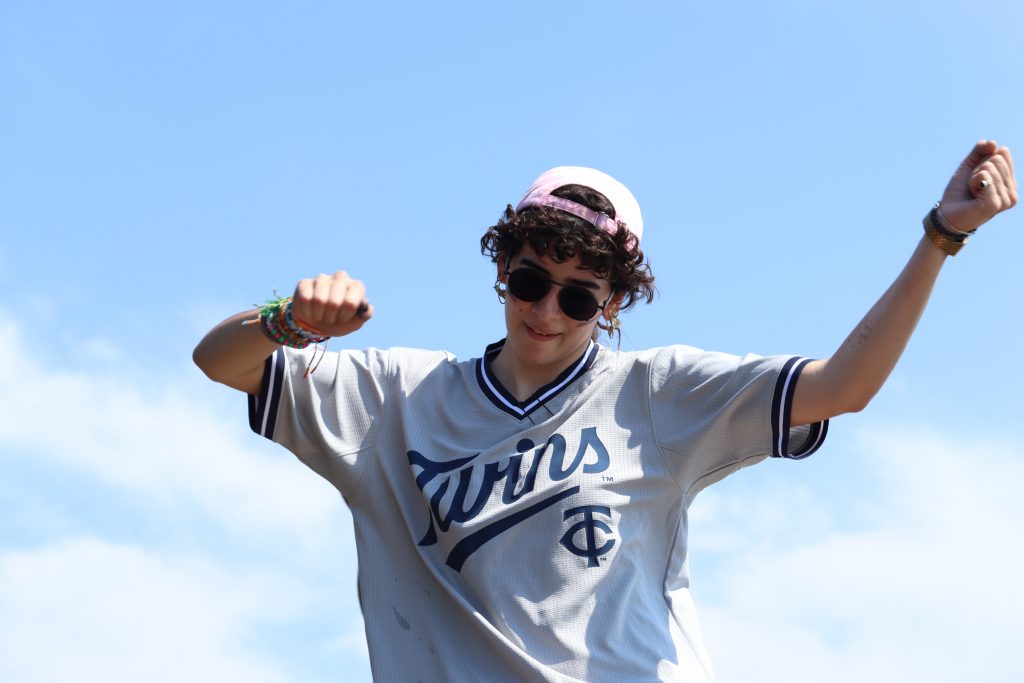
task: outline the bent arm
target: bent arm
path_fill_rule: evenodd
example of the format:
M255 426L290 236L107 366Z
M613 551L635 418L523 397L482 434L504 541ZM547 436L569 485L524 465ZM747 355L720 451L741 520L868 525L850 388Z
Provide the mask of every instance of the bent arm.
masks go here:
M926 238L922 238L907 264L894 282L830 358L811 362L804 369L795 390L791 422L794 426L816 422L844 413L861 411L881 388L898 361L926 306L946 256L943 252Z
M252 395L258 395L261 387L265 361L280 345L267 338L257 324L242 324L259 317L255 310L234 315L216 326L202 339L193 352L193 361L211 379ZM331 276L320 274L315 278L301 280L297 285L292 299L294 320L318 335L333 337L344 336L361 328L373 315L373 306L365 302L365 288L362 282L351 278L342 270Z
M199 343L193 352L193 361L210 379L252 395L258 394L261 386L265 361L280 345L269 340L256 324L244 325L244 321L251 320L258 314L251 310L230 317L213 328Z
M947 254L927 237L923 237L906 266L891 286L830 358L810 363L805 368L796 387L792 406L791 425L799 425L820 421L843 413L861 411L879 391L898 361L926 305ZM943 195L941 204L945 219L959 231L971 233L998 213L1014 206L1018 198L1010 150L991 141L979 141L957 169Z

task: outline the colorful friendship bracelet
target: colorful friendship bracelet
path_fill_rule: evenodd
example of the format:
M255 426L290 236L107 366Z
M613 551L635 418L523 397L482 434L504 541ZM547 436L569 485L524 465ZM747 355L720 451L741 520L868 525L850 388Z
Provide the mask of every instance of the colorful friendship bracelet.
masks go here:
M261 317L261 329L268 338L275 343L295 348L306 348L311 342L290 334L280 328L275 320L276 316L271 317Z
M259 307L259 316L258 320L261 330L272 342L298 349L305 348L312 344L318 344L325 341L330 337L319 335L296 324L291 314L291 296L267 301L264 305Z
M292 313L292 304L290 301L285 308L283 313L285 326L290 330L296 333L302 338L318 342L327 338L312 331L308 330L295 322Z
M299 328L289 324L286 315L287 308L279 310L268 322L267 326L277 333L278 336L287 339L287 345L296 348L304 348L309 345L319 343L326 340L328 337L317 337L319 336L308 337L302 334Z
M301 338L313 343L320 343L329 339L330 337L314 330L303 327L297 323L292 315L292 303L290 300L287 305L278 315L280 320L284 322L285 327L290 333L298 335Z

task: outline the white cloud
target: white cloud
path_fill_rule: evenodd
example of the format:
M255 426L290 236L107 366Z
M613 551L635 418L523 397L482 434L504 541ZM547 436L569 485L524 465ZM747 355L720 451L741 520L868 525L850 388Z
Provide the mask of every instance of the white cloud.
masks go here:
M14 552L0 555L0 679L22 683L140 681L246 681L256 683L280 683L291 680L272 659L262 657L243 647L246 625L257 621L284 620L305 606L310 594L299 583L268 574L227 572L201 559L167 558L135 547L115 545L96 539L76 539L31 552Z
M790 484L785 491L723 501L712 488L707 507L697 513L716 530L701 550L726 554L696 578L713 600L702 600L706 639L722 681L926 681L936 683L969 680L1010 683L1024 678L1024 665L1017 656L1024 587L1017 577L1024 560L1024 501L1015 493L1024 479L1024 449L1013 443L977 440L922 428L875 428L858 439L849 454L868 476L852 494L860 499L860 523L847 529L805 523L821 511L830 520L842 516L850 493L813 490L805 484ZM774 524L801 528L796 537L772 529ZM730 521L743 531L730 532Z
M122 349L105 338L99 337L85 339L80 341L80 348L78 349L83 357L93 362L101 363L109 367L113 367L116 363L125 361L125 355Z
M317 646L324 661L345 662L346 675L366 677L368 659L353 591L339 597L337 576L354 587L355 561L347 514L336 492L283 451L248 432L242 396L208 383L189 367L182 377L153 383L158 373L133 367L131 355L97 338L80 357L85 369L66 369L10 345L19 331L9 323L0 330L0 347L12 361L0 365L0 392L8 398L0 415L0 462L8 473L25 461L81 477L82 486L127 494L134 513L154 515L197 539L189 554L150 538L103 540L103 529L76 529L73 536L38 539L36 549L16 551L0 536L0 624L0 681L77 680L210 680L283 681L297 678L278 649L256 654L249 636L262 625L289 622L327 611L348 613L325 626ZM1024 480L1024 450L1018 437L986 438L918 427L886 428L863 420L864 434L853 442L836 438L808 463L766 463L703 492L691 512L695 590L709 648L722 682L985 681L1000 683L1024 679L1024 665L1015 660L1024 592L1016 570L1023 564L1024 504L1016 491ZM244 559L204 538L211 527L240 542ZM60 509L46 490L26 492L35 505ZM309 567L296 568L295 550L307 551ZM339 604L329 609L317 603L325 598Z
M15 327L0 328L0 351L17 361L0 364L0 395L18 398L7 402L0 414L0 455L11 467L18 456L48 463L60 468L73 468L86 477L147 499L147 508L161 508L171 515L182 509L200 509L215 524L228 526L233 534L283 534L312 548L332 537L342 503L338 494L281 448L264 443L248 430L244 395L208 382L190 365L185 377L169 380L155 372L140 371L126 362L117 369L107 362L76 370L49 366L7 343L20 337ZM99 338L88 341L89 353L115 359L123 352Z
M357 640L363 626L355 593L356 562L350 518L338 493L284 450L249 432L243 395L211 383L189 365L181 377L169 377L166 370L133 366L138 359L100 338L57 362L10 343L22 335L11 323L0 327L0 395L7 397L0 413L0 465L6 478L22 482L16 500L0 500L0 508L11 513L0 527L0 680L33 683L37 681L254 681L258 683L319 680L342 667L353 680L369 680L368 656ZM69 481L74 488L71 504L62 495Z

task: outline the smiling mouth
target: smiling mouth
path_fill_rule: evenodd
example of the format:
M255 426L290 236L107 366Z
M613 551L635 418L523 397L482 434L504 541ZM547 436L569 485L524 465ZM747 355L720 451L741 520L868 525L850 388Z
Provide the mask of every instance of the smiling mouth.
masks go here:
M558 333L547 333L539 331L535 329L528 325L525 325L528 331L534 336L546 339L550 339L558 336Z

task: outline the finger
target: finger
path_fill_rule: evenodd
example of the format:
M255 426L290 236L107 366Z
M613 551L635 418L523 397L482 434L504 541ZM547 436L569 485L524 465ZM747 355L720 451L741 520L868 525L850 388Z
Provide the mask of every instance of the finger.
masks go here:
M993 172L988 165L983 165L975 171L970 180L970 190L973 197L986 206L990 206L996 203L998 199L998 191L993 176Z
M970 169L975 169L997 150L997 146L995 141L985 140L979 140L969 154L962 163L962 167Z
M374 311L374 307L365 301L358 305L355 313L349 320L345 321L339 320L337 324L334 328L336 337L349 334L361 328L373 315ZM359 313L360 309L364 312Z
M990 197L997 193L996 184L998 180L999 173L996 165L994 161L995 155L985 159L973 169L969 181L969 187L973 195L977 197L983 195Z
M993 179L994 187L1003 202L999 209L1009 208L1011 204L1011 193L1013 182L1012 172L1009 163L1004 156L997 154L990 158L988 163L995 171Z
M997 212L1010 208L1011 204L1009 190L1005 183L997 182L993 187L996 191L997 200L993 204L993 208L995 208Z
M351 279L345 271L338 271L331 278L329 294L322 322L327 326L332 325L339 321L339 310L343 304L347 289L350 285Z
M314 324L322 323L326 306L329 299L333 281L331 277L321 273L314 279L314 287L312 296L310 300L310 317L304 319Z
M1012 159L1009 154L1009 150L1006 150L1007 154L1003 156L1005 158L1010 170L1009 182L1007 183L1010 202L1010 207L1015 206L1018 202L1018 186L1016 178L1013 172L1013 164Z
M1002 147L997 152L998 156L1005 161L1008 169L1008 175L1004 176L1013 204L1016 204L1017 190L1017 181L1015 175L1012 155L1007 147Z
M1015 174L1014 173L1014 167L1011 152L1009 148L1004 146L998 149L996 153L998 155L1005 159L1009 167L1011 175Z
M338 322L347 322L356 317L359 309L365 300L366 290L364 284L358 280L352 280L347 289L339 311Z
M969 184L973 195L997 212L1003 211L1016 205L1018 201L1017 182L1014 173L1012 157L1008 148L1002 147L983 162L972 176Z
M311 279L302 279L297 285L293 296L292 309L293 317L298 317L305 320L310 320L312 316L310 305L310 301L313 295L314 287L314 281Z

